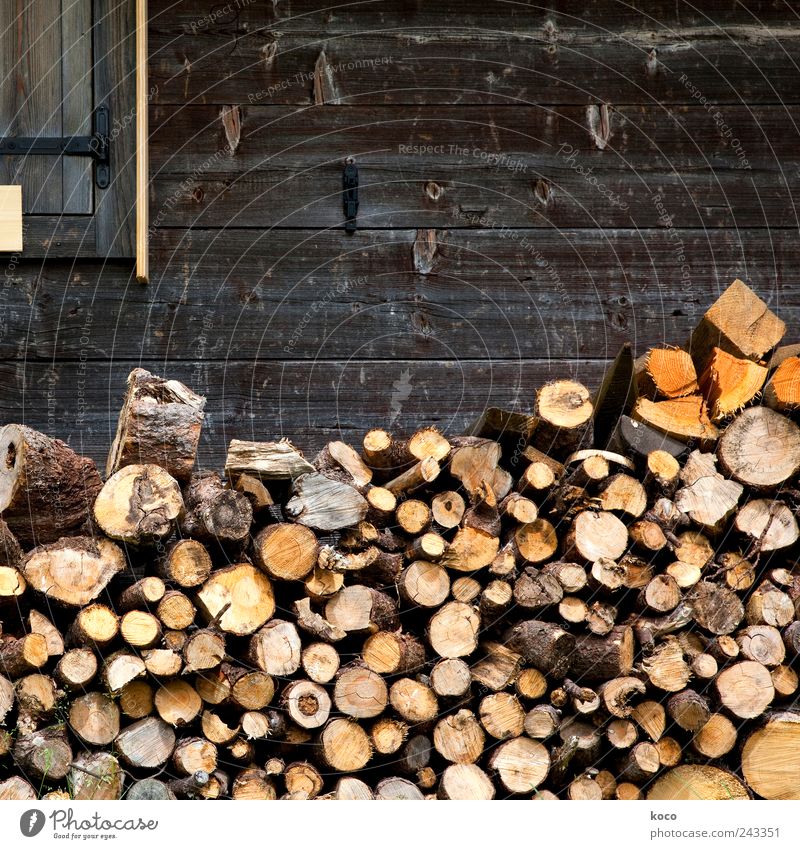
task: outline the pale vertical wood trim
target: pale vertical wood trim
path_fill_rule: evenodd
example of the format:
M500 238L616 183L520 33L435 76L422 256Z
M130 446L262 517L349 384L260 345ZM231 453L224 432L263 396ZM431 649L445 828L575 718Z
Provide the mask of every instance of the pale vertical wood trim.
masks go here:
M147 28L147 0L136 0L136 170L136 268L137 280L146 284L149 275L148 240L149 216L149 193L148 189L149 167L148 142L148 53Z
M21 186L16 185L12 186L0 186L0 252L19 252L23 250L22 205L22 191Z

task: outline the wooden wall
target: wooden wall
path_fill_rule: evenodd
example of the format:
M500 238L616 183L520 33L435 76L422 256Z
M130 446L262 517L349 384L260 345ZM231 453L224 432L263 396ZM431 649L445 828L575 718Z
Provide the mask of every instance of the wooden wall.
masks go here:
M799 341L800 290L797 207L800 178L800 22L797 3L574 0L546 4L481 0L326 4L291 0L150 0L151 284L138 287L129 264L116 262L8 262L0 296L0 421L26 421L102 458L110 442L126 374L136 364L185 381L209 398L202 460L218 463L228 439L288 436L309 451L332 437L356 440L368 427L387 423L400 430L428 421L455 432L490 404L530 409L534 388L549 377L569 374L596 386L610 357L629 338L639 353L656 342L682 343L701 311L737 275L748 281L790 323L789 341ZM357 233L344 233L340 192L343 159L354 155L362 181Z

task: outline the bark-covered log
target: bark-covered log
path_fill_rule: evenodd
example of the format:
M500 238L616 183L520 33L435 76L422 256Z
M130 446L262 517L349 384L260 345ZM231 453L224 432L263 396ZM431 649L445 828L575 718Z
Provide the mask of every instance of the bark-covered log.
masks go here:
M253 516L250 502L245 495L224 486L219 475L213 471L192 476L184 492L185 512L181 521L181 530L184 535L206 543L218 542L223 545L235 545L243 543L248 537Z
M78 455L65 443L22 425L10 424L0 429L0 513L7 528L27 548L54 542L62 536L74 532L90 518L93 503L102 486L102 482L93 461Z
M105 473L108 478L125 465L150 463L160 466L179 481L189 480L194 465L204 414L205 400L177 380L165 380L137 367L128 376L126 394L119 418L116 434L110 450Z

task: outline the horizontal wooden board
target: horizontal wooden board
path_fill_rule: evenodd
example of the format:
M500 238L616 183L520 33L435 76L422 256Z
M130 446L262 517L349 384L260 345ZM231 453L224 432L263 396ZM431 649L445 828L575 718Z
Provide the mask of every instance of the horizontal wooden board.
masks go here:
M676 227L719 227L798 226L798 211L792 198L800 195L800 123L785 106L730 106L711 111L702 107L622 106L609 109L606 134L598 137L598 114L583 107L428 107L319 107L295 108L254 105L241 108L239 144L231 151L218 106L188 106L176 111L160 105L151 108L151 209L156 226L249 227L342 227L341 176L344 158L354 156L359 168L359 227L460 227L475 226L590 227L659 227L667 215Z
M593 388L599 385L606 365L603 361L486 361L454 360L443 362L409 361L323 361L308 363L205 361L201 363L115 360L100 366L77 362L0 364L0 423L21 422L68 442L74 449L104 464L113 436L128 372L136 365L184 382L208 398L200 452L201 466L220 468L230 438L267 439L287 437L309 454L331 439L341 439L357 445L370 427L389 427L393 432L406 433L423 424L434 424L449 434L458 434L488 406L498 405L530 410L536 387L551 379L570 375Z
M796 341L800 312L797 239L790 231L748 230L495 230L437 231L437 245L427 264L424 252L415 249L416 230L360 231L349 237L340 231L158 230L150 247L154 272L149 286L136 284L131 266L123 264L16 266L8 270L0 303L0 357L7 360L22 356L41 359L80 358L95 360L142 357L170 362L204 360L380 359L607 358L627 339L640 354L651 344L682 344L701 314L727 284L737 276L749 281L790 326L788 341Z
M246 103L251 96L274 103L311 104L315 65L323 49L329 65L328 97L340 103L573 103L583 105L596 100L618 103L691 102L695 90L713 102L738 103L755 100L796 103L800 95L800 69L795 61L800 40L797 18L787 4L714 2L693 8L689 3L626 3L622 2L534 4L499 1L433 4L368 2L337 5L307 3L218 3L213 0L182 4L161 0L151 5L150 44L153 100L162 104L209 103Z

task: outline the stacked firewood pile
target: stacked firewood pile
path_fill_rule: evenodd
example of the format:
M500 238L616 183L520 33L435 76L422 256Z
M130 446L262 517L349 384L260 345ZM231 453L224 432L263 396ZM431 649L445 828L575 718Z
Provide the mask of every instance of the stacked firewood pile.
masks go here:
M625 347L595 397L574 380L558 380L539 389L531 415L489 409L466 436L452 437L426 427L403 439L372 429L358 447L332 441L310 462L289 442L231 442L223 475L194 468L205 402L184 385L133 371L103 481L94 464L59 441L13 423L0 430L0 798L477 799L799 798L800 712L795 712L800 644L800 573L795 569L800 493L793 488L800 465L800 359L792 348L776 349L785 326L743 283L736 281L706 315L685 348L654 348L637 361Z

